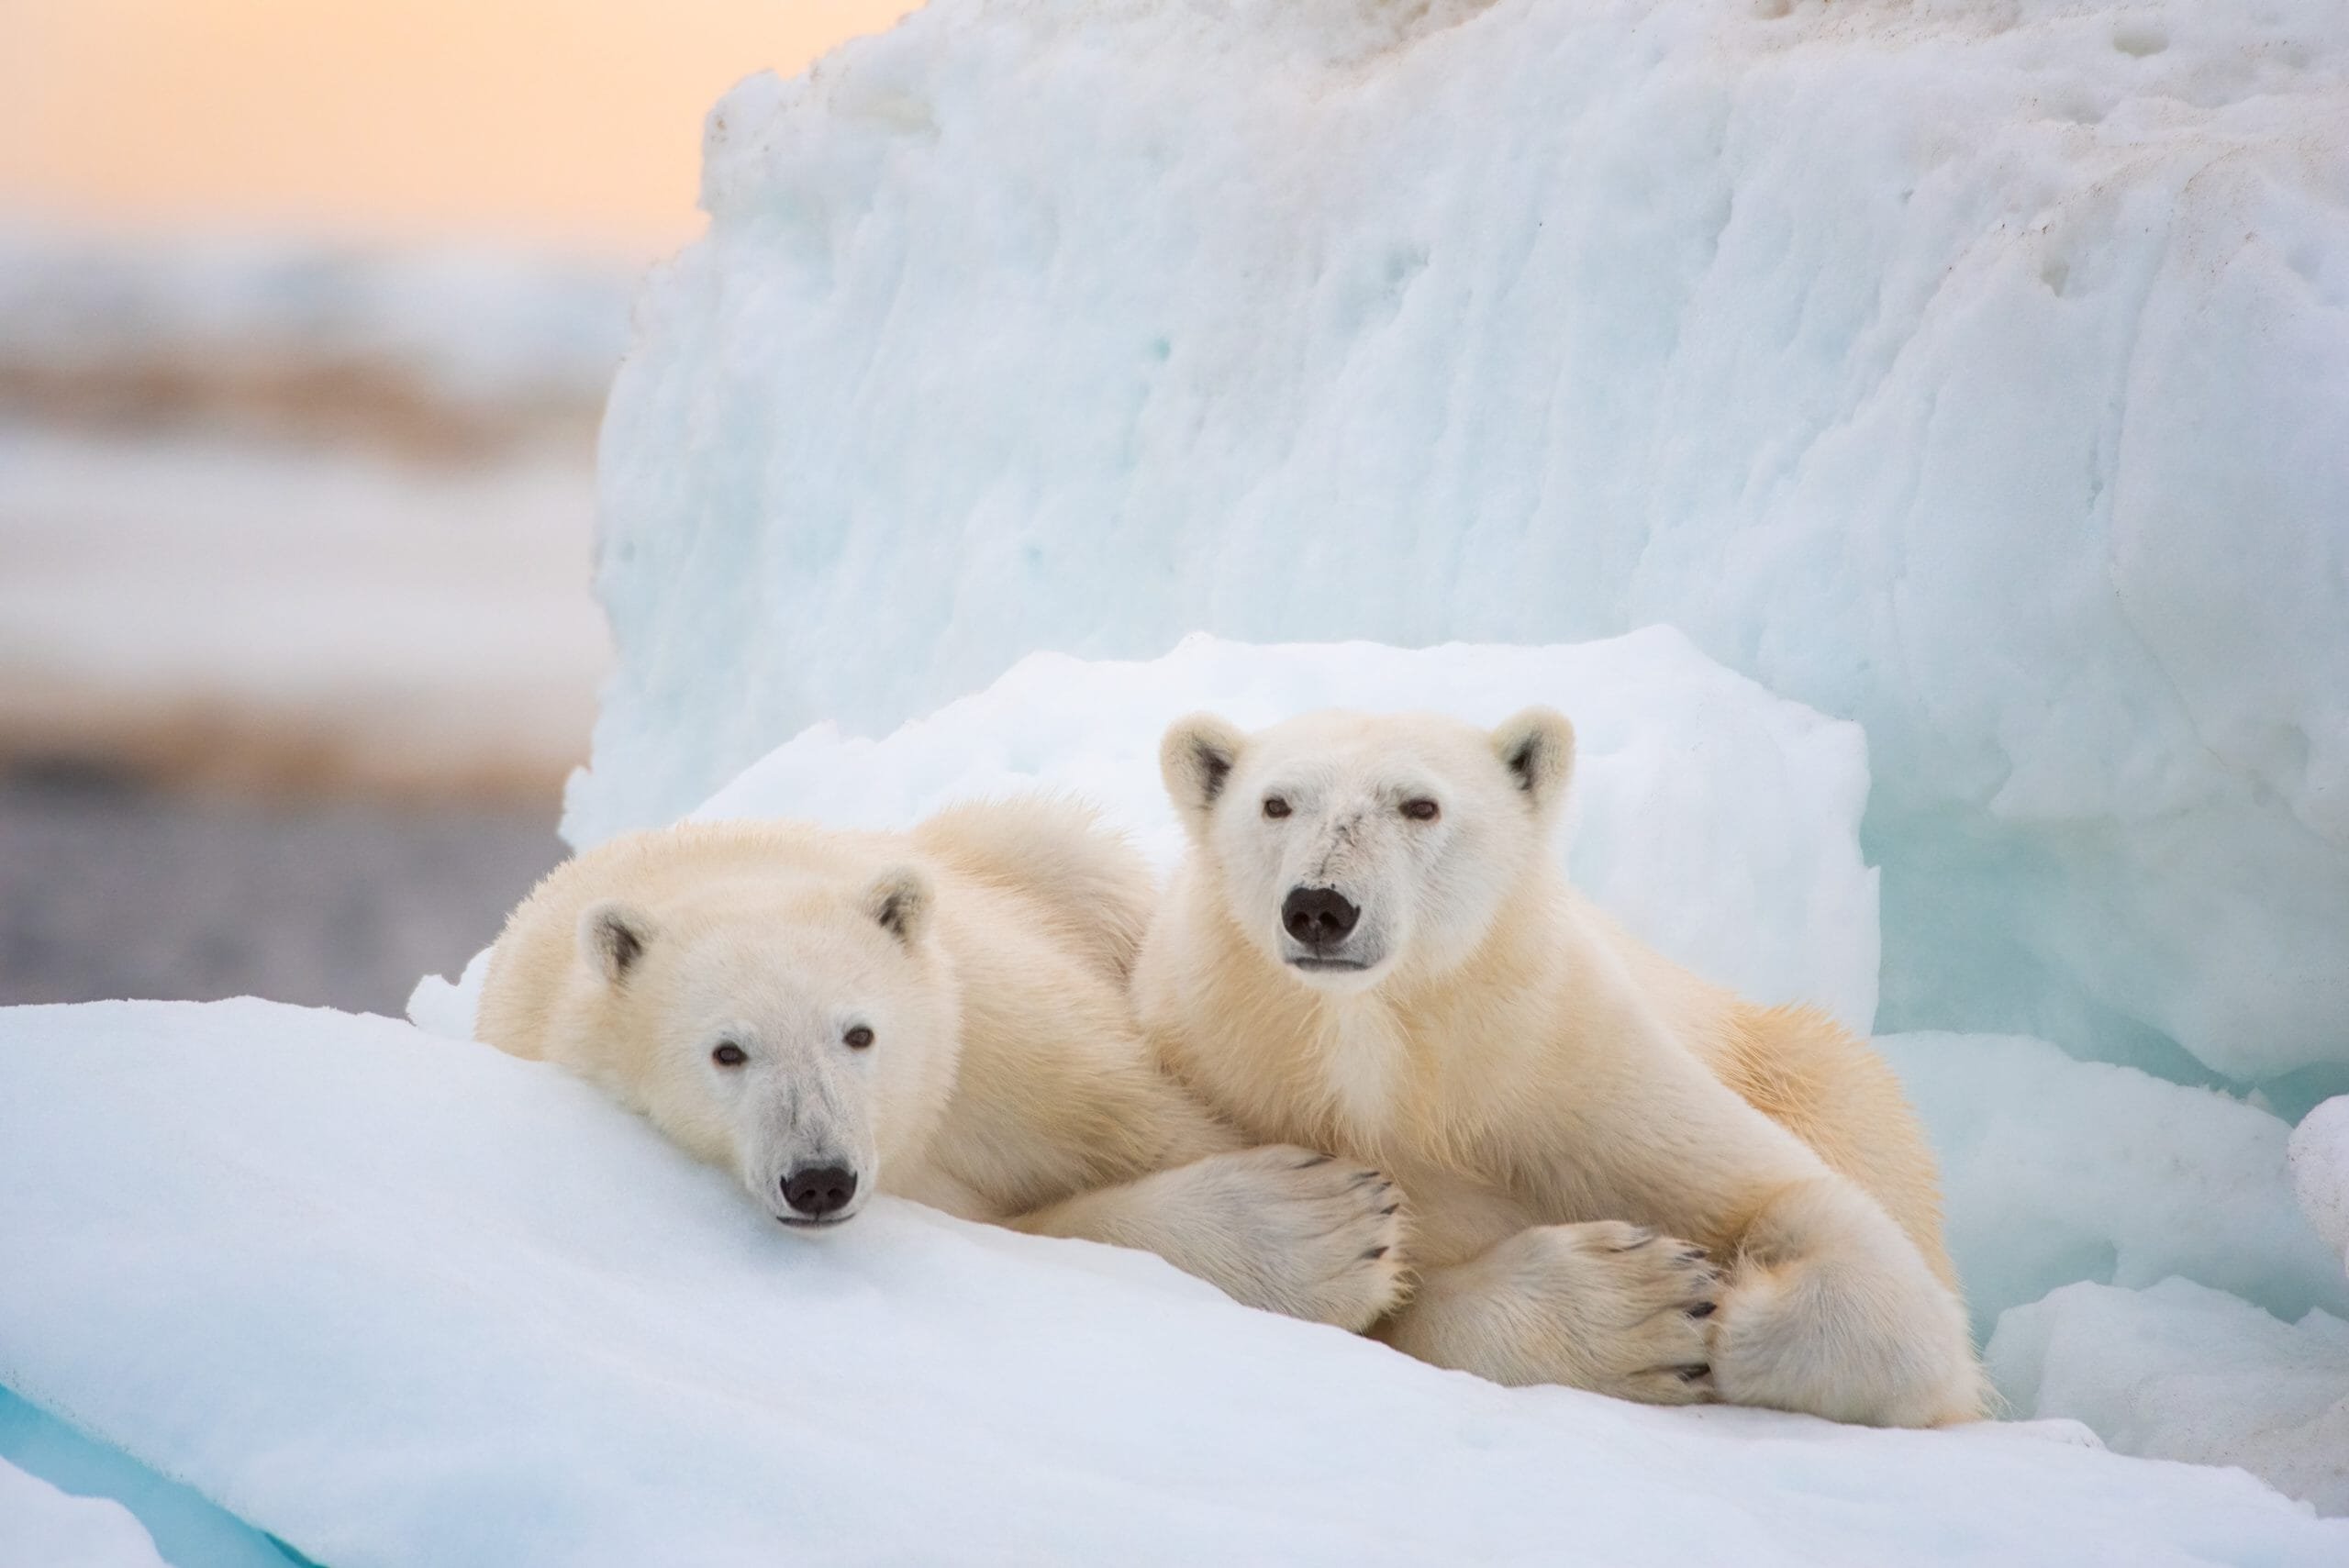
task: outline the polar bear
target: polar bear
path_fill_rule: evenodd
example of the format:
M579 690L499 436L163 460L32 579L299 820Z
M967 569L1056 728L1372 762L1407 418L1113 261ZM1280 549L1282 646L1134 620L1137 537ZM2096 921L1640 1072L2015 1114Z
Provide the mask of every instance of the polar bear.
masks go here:
M1079 806L1040 798L970 806L941 814L907 836L836 832L788 822L696 822L618 839L557 867L513 914L493 951L477 1020L484 1040L516 1055L560 1062L643 1115L691 1154L729 1172L784 1225L813 1230L852 1219L876 1190L1027 1231L1147 1249L1248 1304L1359 1330L1389 1310L1400 1296L1397 1196L1378 1172L1294 1148L1252 1148L1155 1067L1132 1021L1127 983L1154 892L1149 869Z
M1721 1399L1878 1425L1929 1426L1977 1417L1984 1387L1941 1233L1935 1166L1895 1078L1878 1057L1818 1011L1748 1005L1645 949L1576 894L1558 873L1548 842L1573 770L1575 733L1563 715L1535 707L1487 732L1437 716L1308 715L1251 736L1209 715L1177 721L1163 739L1161 767L1191 846L1136 963L1136 1008L1163 1062L1252 1137L1323 1148L1388 1171L1407 1195L1417 1292L1376 1333L1416 1357L1509 1384L1559 1383L1662 1404Z

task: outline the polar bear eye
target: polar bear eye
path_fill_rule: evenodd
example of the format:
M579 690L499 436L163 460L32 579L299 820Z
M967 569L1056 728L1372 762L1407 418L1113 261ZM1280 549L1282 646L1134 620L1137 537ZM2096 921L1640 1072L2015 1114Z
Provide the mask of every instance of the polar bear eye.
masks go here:
M1401 806L1402 814L1409 818L1419 821L1432 821L1441 814L1438 803L1432 799L1422 797L1416 797L1406 801Z
M718 1043L710 1053L712 1061L722 1067L735 1067L742 1065L747 1060L746 1052L736 1042L726 1040Z
M844 1043L852 1049L861 1050L869 1048L874 1041L874 1032L868 1027L859 1025L849 1029L843 1036Z
M1288 817L1292 810L1290 804L1283 796L1272 795L1266 797L1263 804L1263 815L1268 818L1277 819Z

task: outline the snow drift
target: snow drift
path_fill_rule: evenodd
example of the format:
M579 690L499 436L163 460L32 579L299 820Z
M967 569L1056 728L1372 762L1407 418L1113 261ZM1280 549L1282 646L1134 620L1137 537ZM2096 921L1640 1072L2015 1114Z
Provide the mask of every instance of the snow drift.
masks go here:
M1561 1551L1616 1563L2156 1562L2331 1563L2349 1551L2349 1522L2317 1520L2242 1473L2135 1461L2010 1427L1883 1433L1755 1410L1656 1410L1562 1389L1506 1390L1408 1361L1368 1340L1242 1309L1147 1256L973 1227L888 1199L837 1237L784 1235L720 1176L556 1070L391 1022L246 1001L14 1009L0 1042L0 1379L337 1568L814 1562L1197 1562L1232 1558L1302 1562L1555 1562Z
M1865 842L1884 873L1887 1022L1900 1028L2011 1029L2166 1073L2271 1081L2281 1104L2349 1085L2349 14L2330 0L2195 7L2134 0L1954 4L1313 0L944 0L791 82L751 78L710 117L705 187L712 230L652 284L607 420L603 585L624 657L568 817L574 843L676 816L802 725L827 717L876 735L1046 647L1085 655L1154 655L1192 628L1260 639L1564 641L1668 620L1721 662L1866 729L1877 775Z

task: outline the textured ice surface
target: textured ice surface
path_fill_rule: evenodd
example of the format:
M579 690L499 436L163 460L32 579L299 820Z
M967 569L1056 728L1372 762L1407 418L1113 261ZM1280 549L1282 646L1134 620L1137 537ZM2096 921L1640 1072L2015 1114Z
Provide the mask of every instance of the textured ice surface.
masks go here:
M1877 774L1867 846L1885 873L1887 1023L2034 1032L2103 1056L2256 1079L2332 1063L2276 1093L2309 1099L2349 1073L2349 12L2333 0L1720 5L1711 0L1454 3L943 0L793 81L746 81L710 117L705 191L713 228L650 289L606 427L602 582L623 655L568 822L575 843L675 816L814 719L872 734L984 684L1031 649L1146 657L1194 628L1255 639L1562 642L1665 620L1772 689L1865 724Z
M122 1505L100 1498L70 1496L46 1482L0 1460L0 1563L16 1568L164 1568L151 1539Z
M2337 1254L2349 1254L2349 1096L2335 1096L2311 1110L2292 1132L2288 1151L2297 1198L2310 1223Z
M1657 1410L1560 1389L1507 1390L1419 1364L1358 1338L1247 1310L1143 1255L1010 1235L887 1200L838 1237L784 1235L724 1179L560 1072L390 1021L250 1002L104 1005L0 1012L0 1378L336 1568L818 1562L1556 1562L1561 1552L1617 1563L2336 1563L2349 1550L2349 1523L2318 1520L2243 1474L2145 1462L1992 1425L1937 1433L1878 1432L1753 1410Z
M2076 1280L2140 1288L2175 1274L2245 1297L2288 1320L2317 1307L2349 1318L2349 1280L2295 1203L2285 1155L2290 1128L2272 1115L2215 1091L2167 1084L2132 1069L2072 1060L2048 1042L2016 1037L1911 1034L1876 1040L1924 1118L1943 1170L1948 1240L1967 1291L1977 1335L1986 1337L2001 1314Z
M2321 1310L2310 1310L2296 1323L2284 1322L2231 1296L2174 1278L2139 1292L2090 1284L2073 1284L2005 1316L1986 1354L1993 1375L2020 1415L2074 1418L2088 1423L2117 1451L2202 1463L2243 1465L2330 1514L2349 1513L2349 1323Z

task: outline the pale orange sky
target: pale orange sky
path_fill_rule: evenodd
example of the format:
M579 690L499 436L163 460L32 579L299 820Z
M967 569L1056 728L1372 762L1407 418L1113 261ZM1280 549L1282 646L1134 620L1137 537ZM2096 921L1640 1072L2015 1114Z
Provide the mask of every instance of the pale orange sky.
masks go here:
M669 250L700 228L695 208L701 117L730 83L763 67L794 73L842 39L889 26L913 0L0 0L0 217L15 212L118 227L276 228L391 239L481 236L648 254Z

